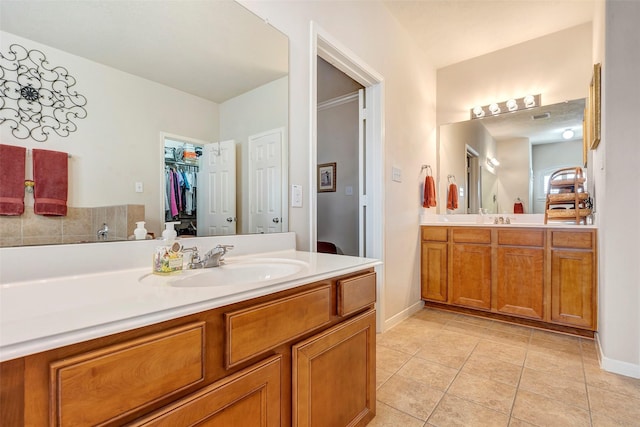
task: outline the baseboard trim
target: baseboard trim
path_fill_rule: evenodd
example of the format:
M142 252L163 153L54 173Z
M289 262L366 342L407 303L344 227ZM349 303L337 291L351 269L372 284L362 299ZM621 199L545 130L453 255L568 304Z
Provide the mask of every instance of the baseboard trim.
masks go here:
M411 316L422 309L424 305L423 301L419 301L404 310L384 321L381 333L382 332L385 332Z
M600 364L602 369L609 372L626 376L640 379L640 365L609 358L604 355L599 339L599 333L595 336Z

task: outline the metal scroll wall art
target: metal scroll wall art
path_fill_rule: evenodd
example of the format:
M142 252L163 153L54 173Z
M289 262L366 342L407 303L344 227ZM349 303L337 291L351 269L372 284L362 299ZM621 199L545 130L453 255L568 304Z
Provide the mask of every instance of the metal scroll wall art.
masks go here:
M38 50L29 50L19 44L12 44L7 53L0 51L0 125L10 125L12 135L19 139L32 138L37 141L46 141L52 131L64 138L78 129L74 120L87 117L85 106L88 102L84 96L75 91L76 80L64 67L50 65L44 54Z

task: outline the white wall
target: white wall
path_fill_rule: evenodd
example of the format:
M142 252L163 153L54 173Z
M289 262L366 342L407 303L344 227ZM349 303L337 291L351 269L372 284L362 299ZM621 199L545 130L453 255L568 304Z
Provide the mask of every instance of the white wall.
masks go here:
M421 209L421 163L435 163L435 69L421 59L420 50L382 3L349 1L340 2L314 1L295 2L287 1L246 1L241 2L288 36L290 43L290 182L303 185L306 202L311 180L310 160L311 137L310 133L311 57L310 22L314 21L326 32L355 54L358 58L384 77L384 190L385 316L387 321L420 301L419 276L419 214ZM310 215L308 203L303 208L290 208L290 230L296 231L298 249L310 249ZM391 182L391 165L402 169L403 182Z
M602 63L603 76L602 103L603 120L602 127L602 140L593 157L595 172L597 199L597 212L596 219L599 230L600 279L599 288L599 339L603 353L602 366L606 369L640 378L640 254L640 186L640 169L637 164L640 157L640 129L637 119L640 115L640 108L637 102L640 97L640 86L637 79L640 74L640 41L637 24L640 20L640 2L614 0L606 2L604 17L605 53ZM601 51L594 51L594 57L600 59Z
M286 138L288 125L288 77L283 77L225 102L220 104L220 134L219 138L221 141L234 140L237 145L236 155L237 173L237 212L238 216L237 233L242 234L249 233L249 193L248 189L249 181L249 155L248 140L250 136L280 128L284 128L284 134ZM285 176L289 165L283 165ZM287 139L283 144L287 146ZM283 194L285 198L289 195Z
M218 134L218 106L214 103L102 65L68 53L3 32L0 37L1 50L6 53L10 44L17 43L27 48L42 50L51 64L66 67L71 75L76 78L76 90L87 98L87 118L74 120L78 129L67 137L61 137L52 132L46 142L39 142L29 139L17 139L11 135L9 127L4 124L0 129L3 144L24 146L28 148L42 148L70 153L68 206L89 207L128 204L144 204L146 208L146 229L159 235L161 228L161 185L163 161L160 131L209 141ZM134 191L135 182L143 182L144 192L139 194Z

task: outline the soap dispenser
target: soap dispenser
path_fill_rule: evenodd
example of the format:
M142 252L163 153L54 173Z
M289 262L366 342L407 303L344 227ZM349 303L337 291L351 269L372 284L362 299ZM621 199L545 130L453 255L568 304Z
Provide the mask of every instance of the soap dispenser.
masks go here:
M144 240L146 239L147 231L145 227L145 221L138 221L140 222L136 222L137 227L134 230L134 235L136 240Z
M181 223L179 222L166 222L165 225L165 229L162 233L162 238L168 243L172 242L177 237L177 233L174 227L176 223L177 224Z

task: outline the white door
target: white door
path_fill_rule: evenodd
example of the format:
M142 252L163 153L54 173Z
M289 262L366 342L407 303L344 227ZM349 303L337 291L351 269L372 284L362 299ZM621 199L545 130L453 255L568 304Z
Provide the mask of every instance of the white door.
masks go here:
M282 231L282 158L283 129L277 129L249 137L249 212L249 233L274 233Z
M228 235L236 234L236 149L235 142L231 140L218 143L212 143L204 145L198 176L197 199L197 216L198 220L197 231L197 236Z

